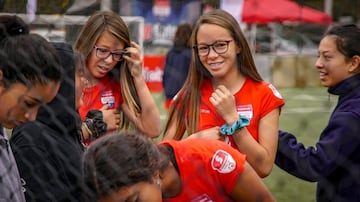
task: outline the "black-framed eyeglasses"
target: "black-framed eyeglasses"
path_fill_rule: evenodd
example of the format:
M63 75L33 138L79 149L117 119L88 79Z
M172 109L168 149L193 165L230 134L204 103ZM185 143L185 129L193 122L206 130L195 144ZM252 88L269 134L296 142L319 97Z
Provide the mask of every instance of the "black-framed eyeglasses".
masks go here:
M199 56L208 56L208 55L210 52L210 47L218 54L222 54L226 52L227 52L229 43L233 41L234 40L228 40L224 41L216 41L215 43L211 44L197 44L192 47L197 51Z
M112 55L112 59L116 61L122 61L123 59L123 55L126 54L126 50L125 49L113 51L110 51L108 48L98 47L95 45L94 47L96 52L96 56L101 59L105 59Z

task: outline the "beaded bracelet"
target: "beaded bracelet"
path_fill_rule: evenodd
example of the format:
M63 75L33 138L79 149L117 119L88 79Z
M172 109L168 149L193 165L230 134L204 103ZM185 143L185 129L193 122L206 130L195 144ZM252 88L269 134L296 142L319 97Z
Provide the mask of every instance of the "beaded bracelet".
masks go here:
M227 125L229 124L224 124L220 129L220 133L223 135L232 135L238 130L242 129L244 127L249 125L250 123L250 119L246 117L239 115L239 120L238 120L232 124L232 126Z
M93 134L91 130L88 125L88 121L84 121L86 122L83 122L83 126L87 132L88 134L88 139L92 139L93 135Z

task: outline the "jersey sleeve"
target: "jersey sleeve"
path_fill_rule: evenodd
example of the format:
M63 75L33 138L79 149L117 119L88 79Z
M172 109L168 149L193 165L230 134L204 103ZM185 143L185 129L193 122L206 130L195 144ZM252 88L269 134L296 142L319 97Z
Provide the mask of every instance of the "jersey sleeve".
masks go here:
M263 117L271 111L279 107L281 108L285 103L281 95L273 85L269 83L265 82L264 81L265 86L263 86L264 90L264 93L262 97L262 108L261 115L259 116Z

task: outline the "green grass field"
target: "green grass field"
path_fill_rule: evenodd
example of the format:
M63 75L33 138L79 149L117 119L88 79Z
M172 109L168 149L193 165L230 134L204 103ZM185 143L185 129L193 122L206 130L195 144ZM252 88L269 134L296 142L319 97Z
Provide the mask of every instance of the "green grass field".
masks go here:
M279 128L290 132L296 135L299 141L305 145L310 146L315 144L322 130L326 125L331 112L337 101L337 97L328 94L325 87L310 87L308 88L288 88L278 89L285 100L286 104L282 109ZM310 202L315 201L315 195L316 183L307 182L292 176L275 166L270 176L269 176L263 180L273 194L278 202L298 201L305 202ZM163 102L164 96L160 93L153 93L153 95L158 104L160 110L163 127L166 120L166 112L163 107Z

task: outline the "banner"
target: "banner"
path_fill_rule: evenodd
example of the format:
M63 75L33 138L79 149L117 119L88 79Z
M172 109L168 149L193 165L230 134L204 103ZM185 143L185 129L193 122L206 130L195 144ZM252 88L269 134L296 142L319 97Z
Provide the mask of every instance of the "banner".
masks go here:
M145 23L144 32L144 43L150 43L153 45L159 45L172 46L172 40L176 30L178 24L185 22L192 24L196 21L200 14L200 1L196 0L151 0L153 1L145 0L134 0L132 8L134 16L140 16L144 17Z
M161 92L163 91L162 80L163 72L165 63L166 55L144 55L144 62L143 75L147 84L148 87L151 92Z

